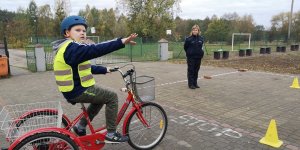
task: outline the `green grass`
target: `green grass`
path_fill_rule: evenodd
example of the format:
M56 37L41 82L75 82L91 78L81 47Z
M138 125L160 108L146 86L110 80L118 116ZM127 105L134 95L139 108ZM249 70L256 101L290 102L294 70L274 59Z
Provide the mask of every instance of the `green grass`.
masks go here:
M116 51L107 55L108 56L112 56L111 59L121 60L130 62L131 61L156 61L160 59L159 50L159 45L157 42L153 43L147 43L139 44L142 42L138 40L138 44L134 46L128 45L124 48ZM168 49L173 52L173 59L185 59L186 57L183 48L184 42L169 42ZM206 55L213 55L213 52L221 49L227 51L232 51L232 45L226 45L223 43L219 43L215 44L204 44L204 51ZM36 71L34 52L35 45L30 45L25 47L29 70ZM52 46L48 44L45 44L44 47L46 58L46 70L53 70L53 53ZM283 45L285 44L256 42L252 42L250 48L255 52L259 52L261 47L271 47L271 51L275 52L277 45ZM234 45L233 50L237 51L240 49L244 49L248 48L248 42L238 43Z

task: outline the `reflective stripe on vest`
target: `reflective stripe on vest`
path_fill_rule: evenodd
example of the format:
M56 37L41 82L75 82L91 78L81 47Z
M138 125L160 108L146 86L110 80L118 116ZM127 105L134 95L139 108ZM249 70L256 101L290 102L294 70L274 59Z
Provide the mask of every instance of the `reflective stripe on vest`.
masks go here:
M92 75L91 70L91 65L90 61L86 61L78 65L78 70L81 82L81 85L84 87L88 87L95 84L95 81Z
M72 67L67 64L66 63L64 59L64 53L66 49L66 47L73 41L69 40L68 40L61 44L61 45L58 50L56 55L54 59L54 63L53 68L54 66L54 71L56 82L60 91L63 92L68 92L72 91L74 87L73 74ZM91 66L90 61L86 61L84 62L79 64L78 67L78 73L80 78L80 82L83 87L87 87L91 86L95 84L95 81L92 75L91 70Z

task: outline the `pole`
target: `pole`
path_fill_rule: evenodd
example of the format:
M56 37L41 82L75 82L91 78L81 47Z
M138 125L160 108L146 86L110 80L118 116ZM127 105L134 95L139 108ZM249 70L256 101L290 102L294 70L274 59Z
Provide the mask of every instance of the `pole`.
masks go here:
M288 42L290 40L290 36L291 24L293 12L293 8L294 0L292 0L291 9L290 15L289 16L289 20L288 33Z
M37 26L38 28L37 23L38 25L37 16L35 19L35 32L36 40L36 44L38 44L37 30Z
M234 32L232 35L232 50L233 52L233 48L234 38Z
M8 50L6 37L4 35L4 44L5 54L7 57L8 71L8 76L12 75L11 74L10 66L9 61L9 54Z
M8 18L5 18L3 23L3 27L4 31L3 29L4 41L4 46L5 54L7 58L8 70L8 76L12 75L11 74L10 66L9 61L9 54L7 44L6 34L6 30L8 22Z

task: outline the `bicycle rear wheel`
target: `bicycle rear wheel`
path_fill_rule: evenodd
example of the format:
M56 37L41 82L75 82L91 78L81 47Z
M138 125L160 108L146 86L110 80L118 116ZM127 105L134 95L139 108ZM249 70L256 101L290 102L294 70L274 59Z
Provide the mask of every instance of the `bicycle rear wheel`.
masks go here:
M57 119L58 112L55 111L51 112L50 112L46 110L41 110L35 112L29 113L21 119L16 122L14 126L15 127L11 127L12 129L10 133L8 135L12 141L14 140L23 134L27 132L27 130L32 129L37 129L38 127L36 128L32 125L34 125L38 122L45 122L44 119L48 119L47 120L51 119L50 116L53 119ZM66 118L62 117L62 122L61 127L64 128L68 126L69 124L69 123ZM46 123L45 125L47 125Z
M153 148L159 144L164 137L165 134L167 130L168 123L167 116L163 108L159 105L155 103L147 103L143 104L141 109L142 113L143 116L147 123L148 123L149 127L148 127L141 122L137 115L138 111L136 110L133 112L129 118L128 122L126 124L126 129L125 131L129 138L128 142L133 148L138 149L149 149Z
M12 149L16 150L79 150L78 146L76 144L72 139L65 135L59 133L53 132L41 132L43 133L38 133L30 136L26 138Z
M50 116L53 116L53 119L57 119L58 112L57 111L49 112L46 110L41 110L39 111L34 112L30 113L29 113L21 119L16 123L16 127L20 127L25 124L30 124L29 122L35 121L37 120L33 118L36 117L43 119L41 118L45 117L46 117L46 118ZM70 124L69 123L63 116L62 118L62 125L61 123L62 128L66 127Z

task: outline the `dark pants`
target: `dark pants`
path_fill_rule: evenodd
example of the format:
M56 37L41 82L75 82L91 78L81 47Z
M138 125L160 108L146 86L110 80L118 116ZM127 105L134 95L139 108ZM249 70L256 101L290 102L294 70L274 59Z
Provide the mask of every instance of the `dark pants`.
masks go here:
M108 131L115 131L116 129L116 123L118 107L118 98L116 93L107 89L105 89L101 87L96 86L92 86L87 89L83 94L74 99L70 100L71 102L80 103L92 103L88 106L87 110L89 117L90 120L92 121L94 117L98 114L104 104L106 104L105 117L106 115L106 127ZM88 121L84 118L82 118L79 122L81 126L86 126Z
M199 57L198 59L192 58L187 58L187 63L188 67L187 70L188 84L189 88L190 86L194 86L198 85L197 83L198 75L199 69L200 71L201 60Z

